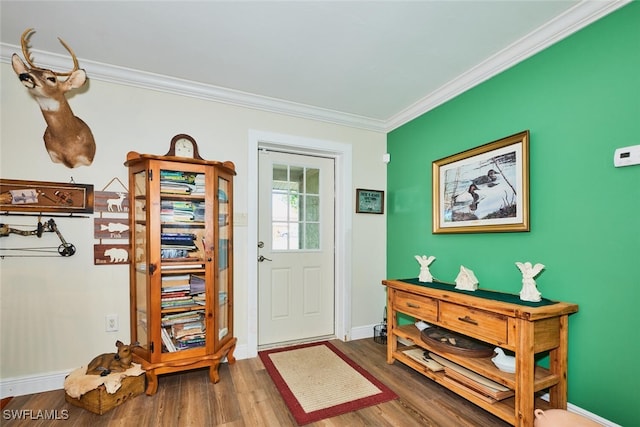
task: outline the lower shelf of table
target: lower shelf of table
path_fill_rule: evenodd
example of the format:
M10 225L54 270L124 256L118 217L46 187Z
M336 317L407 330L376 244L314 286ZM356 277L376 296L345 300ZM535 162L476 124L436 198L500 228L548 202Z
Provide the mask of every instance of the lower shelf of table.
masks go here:
M389 339L402 338L419 346L442 356L449 360L503 385L511 389L516 389L516 375L503 372L496 368L490 357L480 358L472 358L456 355L452 353L443 353L431 347L420 338L420 331L413 325L403 325L405 326L396 327L390 335ZM553 373L549 370L540 366L535 366L534 373L534 390L535 392L549 388L559 383L559 376Z
M396 351L393 355L394 359L408 366L427 377L471 402L511 424L516 424L515 403L515 396L501 400L491 402L479 393L463 385L453 381L442 372L435 372L415 361L400 351ZM533 399L535 408L546 410L553 408L548 402L537 396Z

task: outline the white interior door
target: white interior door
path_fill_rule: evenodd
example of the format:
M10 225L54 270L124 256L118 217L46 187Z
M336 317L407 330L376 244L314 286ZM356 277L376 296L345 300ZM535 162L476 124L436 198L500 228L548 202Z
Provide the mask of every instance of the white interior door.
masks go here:
M263 347L286 342L301 341L334 335L334 293L334 178L334 159L260 150L259 156L258 293L258 345Z

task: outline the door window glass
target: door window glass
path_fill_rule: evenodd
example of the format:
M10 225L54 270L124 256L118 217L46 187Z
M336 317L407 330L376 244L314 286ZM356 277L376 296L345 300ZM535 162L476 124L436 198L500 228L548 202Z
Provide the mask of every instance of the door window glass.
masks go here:
M272 234L272 250L316 250L320 248L320 239L319 234L320 226L319 169L279 164L274 164L272 175L272 207L271 212Z

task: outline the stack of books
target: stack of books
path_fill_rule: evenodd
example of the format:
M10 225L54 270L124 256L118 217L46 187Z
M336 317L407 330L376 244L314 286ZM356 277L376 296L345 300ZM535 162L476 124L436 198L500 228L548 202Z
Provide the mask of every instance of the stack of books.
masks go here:
M172 326L172 336L175 341L176 346L179 350L203 346L205 343L205 326L204 321L194 322L177 324Z
M203 174L198 174L195 176L194 183L194 187L191 194L196 195L203 195L205 192L205 175Z
M162 277L161 300L161 309L172 308L194 305L193 297L190 293L189 275L172 275Z
M166 259L187 258L190 251L198 250L195 243L196 235L191 233L161 233L161 258Z
M180 195L199 194L204 194L204 174L198 174L186 172L176 171L162 170L160 174L160 191L164 194L176 194Z
M204 310L193 310L179 313L167 314L163 315L161 319L161 333L163 343L167 351L172 352L195 347L203 346L205 343L205 334L206 330L204 320Z
M190 222L194 221L194 211L193 202L187 201L161 200L161 222Z
M205 203L202 201L198 202L167 200L162 200L161 205L161 221L166 222L203 222L205 215Z

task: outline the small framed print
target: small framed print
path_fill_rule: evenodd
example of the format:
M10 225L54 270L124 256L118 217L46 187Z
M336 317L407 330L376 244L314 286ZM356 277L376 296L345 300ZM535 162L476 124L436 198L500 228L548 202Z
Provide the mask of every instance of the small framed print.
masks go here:
M364 189L356 189L356 213L384 214L384 191Z

